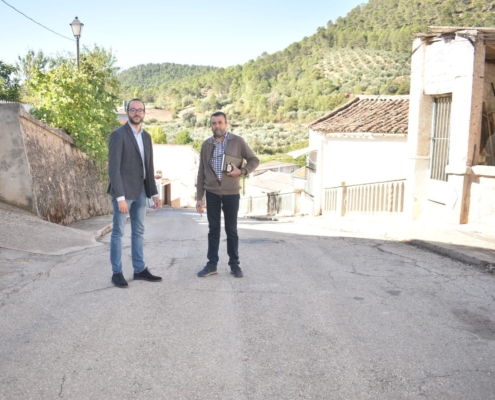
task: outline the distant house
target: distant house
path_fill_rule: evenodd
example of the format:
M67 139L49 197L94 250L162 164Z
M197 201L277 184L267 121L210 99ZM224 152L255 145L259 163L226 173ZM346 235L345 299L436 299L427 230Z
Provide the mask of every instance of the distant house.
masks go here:
M281 172L275 172L268 170L245 181L246 189L246 195L253 196L263 195L267 193L282 192L292 191L293 187L293 181L290 174Z
M314 214L320 214L327 206L325 202L327 190L343 186L405 180L407 167L406 158L407 145L409 96L367 96L361 95L310 124L309 141L309 148L290 153L294 158L307 152L308 158L306 174L307 178L305 191L314 197Z
M309 173L309 167L305 166L297 170L291 174L293 183L293 188L296 189L300 189L305 190L306 188L308 175Z
M122 125L124 125L127 121L128 123L128 117L126 113L124 112L118 112L117 115L117 121Z
M126 101L122 102L124 103L122 107L118 107L117 110L117 121L122 125L123 125L128 121L128 117L126 111Z
M267 171L277 172L289 174L300 168L298 164L289 163L276 161L271 161L267 163L260 164L252 174L254 176L261 174Z
M199 165L199 154L191 145L155 144L153 146L155 172L155 176L159 176L158 182L160 183L159 193L162 204L177 207L194 207L196 202L196 185L197 173Z

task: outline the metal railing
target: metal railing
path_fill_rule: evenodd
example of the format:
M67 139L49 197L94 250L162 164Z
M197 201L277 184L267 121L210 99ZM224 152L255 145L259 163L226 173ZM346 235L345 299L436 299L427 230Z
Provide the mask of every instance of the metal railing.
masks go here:
M387 216L402 215L404 210L405 188L405 179L386 181L346 186L344 181L341 186L324 189L322 209L323 214L331 214L339 216ZM288 216L301 215L314 215L314 197L303 190L294 190L293 192L277 193L269 193L258 196L247 196L240 199L239 213L243 215L267 215L271 216L278 215Z
M453 97L449 96L436 98L434 103L433 132L431 147L431 173L430 178L434 180L447 181L446 166L449 160L450 134L450 122L452 98Z
M280 193L278 196L278 206L276 212L278 214L289 214L294 215L295 213L295 194L296 193L293 192L289 193Z
M381 182L359 185L348 186L346 192L345 206L346 214L369 214L367 215L394 213L400 213L404 211L404 202L405 180L396 180L398 181Z
M266 195L264 196L260 196L252 197L251 200L251 208L249 211L250 213L263 214L268 214L267 211L269 207L268 204L269 199Z
M306 193L302 190L295 190L291 192L279 193L268 193L264 195L242 197L240 200L239 212L243 215L268 215L272 216L277 215L290 216L306 214L312 213L313 205L312 196Z
M243 197L240 199L239 208L239 213L245 215L249 213L251 206L250 207L251 199L250 197Z
M334 187L336 188L328 188L324 190L324 192L323 213L337 213L338 197L339 187Z
M267 194L268 198L268 202L267 215L278 215L282 214L287 215L295 215L294 200L295 195L294 191L289 193L271 193Z
M333 214L343 216L348 216L352 215L361 216L386 215L395 215L404 211L405 179L400 180L386 181L346 186L343 182L341 186L328 188L324 189L324 197L322 207L323 214Z

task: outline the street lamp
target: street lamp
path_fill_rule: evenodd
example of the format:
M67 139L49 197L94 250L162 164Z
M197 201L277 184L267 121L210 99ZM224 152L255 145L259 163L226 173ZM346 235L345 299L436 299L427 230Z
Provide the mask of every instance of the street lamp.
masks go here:
M77 46L77 65L79 69L79 39L81 35L82 28L84 25L79 21L77 15L74 20L70 25L72 29L74 37L76 38Z

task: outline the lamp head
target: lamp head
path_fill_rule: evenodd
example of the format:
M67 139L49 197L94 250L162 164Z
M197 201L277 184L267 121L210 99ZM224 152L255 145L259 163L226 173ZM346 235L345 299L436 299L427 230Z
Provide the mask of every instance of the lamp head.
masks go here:
M70 25L72 29L73 33L73 35L77 38L81 36L82 27L85 25L79 21L77 15L74 20Z

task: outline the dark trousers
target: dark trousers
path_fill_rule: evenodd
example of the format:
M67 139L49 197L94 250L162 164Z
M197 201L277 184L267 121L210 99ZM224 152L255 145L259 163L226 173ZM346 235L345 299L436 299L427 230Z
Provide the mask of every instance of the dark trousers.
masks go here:
M225 230L227 237L227 251L229 258L229 265L239 265L237 222L237 218L239 207L240 195L219 195L206 191L206 196L207 216L209 225L208 242L208 251L207 255L208 261L207 265L216 267L219 260L218 254L220 241L221 221L221 212L223 209Z

